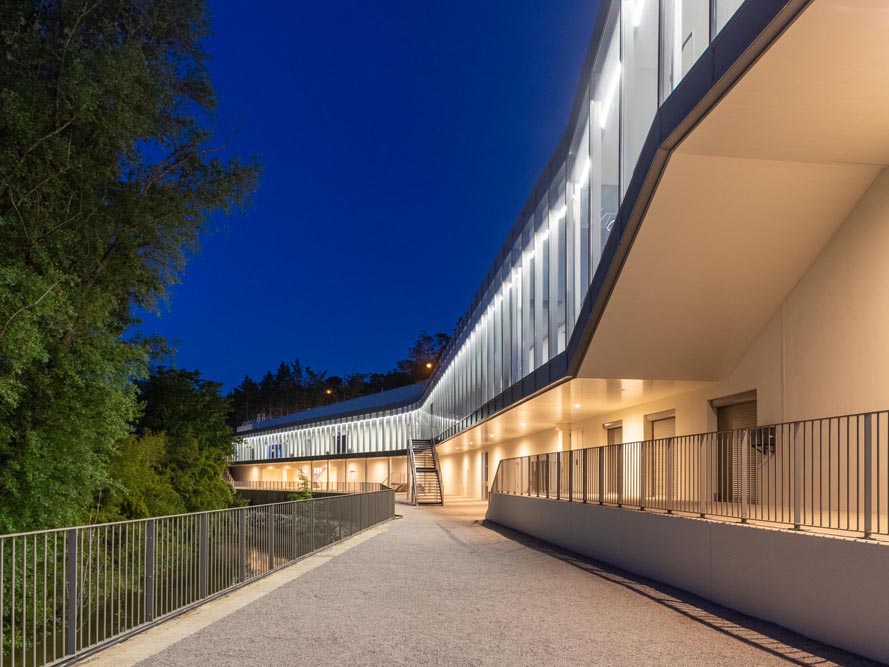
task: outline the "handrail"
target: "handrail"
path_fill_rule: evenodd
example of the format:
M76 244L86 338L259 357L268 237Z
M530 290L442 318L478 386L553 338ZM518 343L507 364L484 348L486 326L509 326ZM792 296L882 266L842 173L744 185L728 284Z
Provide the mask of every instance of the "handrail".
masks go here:
M0 535L0 665L28 665L34 667L72 662L114 642L243 585L394 516L394 491L384 490L120 522Z
M441 475L441 469L439 457L434 442L430 441L434 464L436 477L438 478L439 490L439 497L441 505L444 506L444 487Z
M407 450L410 465L411 485L410 492L408 496L408 503L417 507L418 503L417 487L418 481L415 453L413 446L413 438L411 437Z
M827 531L855 532L867 537L889 534L889 481L884 474L889 457L889 410L791 422L727 431L717 431L504 459L498 465L491 492L709 516Z

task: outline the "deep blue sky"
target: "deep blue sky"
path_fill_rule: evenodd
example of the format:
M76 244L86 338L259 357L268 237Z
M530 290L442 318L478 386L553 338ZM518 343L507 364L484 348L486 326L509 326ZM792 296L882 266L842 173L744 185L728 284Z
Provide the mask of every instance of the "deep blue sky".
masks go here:
M159 332L178 343L177 364L234 387L246 373L257 377L283 359L301 358L304 364L336 374L389 370L402 357L421 329L450 332L467 306L566 125L597 6L596 0L417 0L245 3L240 0L210 0L213 34L207 44L224 139L242 155L258 154L266 169L251 210L223 221L224 230L206 239L160 318L149 317L141 329Z

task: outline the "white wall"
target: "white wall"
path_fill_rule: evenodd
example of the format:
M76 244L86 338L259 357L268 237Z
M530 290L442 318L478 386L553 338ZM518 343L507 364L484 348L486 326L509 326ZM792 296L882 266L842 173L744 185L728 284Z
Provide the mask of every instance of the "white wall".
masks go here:
M889 173L885 169L876 179L792 291L722 386L726 394L755 387L758 392L759 420L762 424L889 409L889 353L886 333L889 329Z
M889 635L886 631L886 603L889 598L889 544L826 536L577 503L495 494L488 508L487 519L617 567L681 588L730 608L785 626L809 637L880 661L889 662Z

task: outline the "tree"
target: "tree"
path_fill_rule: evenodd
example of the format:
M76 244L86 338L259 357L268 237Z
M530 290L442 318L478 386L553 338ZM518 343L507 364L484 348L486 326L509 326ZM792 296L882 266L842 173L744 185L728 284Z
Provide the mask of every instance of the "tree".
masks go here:
M159 368L154 374L139 383L140 398L144 403L144 412L138 423L137 434L143 437L163 435L165 442L165 450L158 464L159 471L167 475L186 512L226 508L232 501L232 490L224 480L223 473L234 452L231 431L227 424L229 405L228 399L221 395L221 384L202 379L197 371Z
M433 336L423 331L410 349L408 358L398 362L397 367L400 372L409 376L415 382L427 379L432 373L442 353L450 341L450 335L439 333Z
M100 493L96 501L97 517L100 521L114 521L145 518L181 513L187 511L184 502L174 487L166 462L168 452L166 435L147 433L141 436L131 435L123 440L110 460L108 472L110 481L107 488Z
M246 203L255 188L259 171L256 162L242 163L213 140L212 126L215 101L202 44L209 27L203 0L106 0L99 2L5 0L0 33L0 213L0 531L62 525L84 520L98 491L108 486L108 469L139 411L133 379L145 375L148 355L144 342L124 340L123 334L133 323L133 307L153 309L163 302L168 286L177 280L215 211L227 212Z
M275 373L267 372L258 384L248 376L230 394L233 406L231 425L233 428L260 415L275 417L293 413L310 408L401 387L426 379L431 375L450 339L447 334L439 333L432 336L423 331L408 352L408 358L397 363L396 368L385 373L365 374L353 371L344 377L328 376L326 371L316 372L310 367L303 368L298 359L291 364L281 363Z

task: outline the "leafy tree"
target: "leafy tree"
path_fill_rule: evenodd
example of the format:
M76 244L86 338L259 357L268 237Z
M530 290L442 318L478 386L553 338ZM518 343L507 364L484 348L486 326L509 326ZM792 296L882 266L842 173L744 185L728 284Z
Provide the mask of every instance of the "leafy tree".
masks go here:
M4 0L0 30L0 285L0 531L69 524L85 519L99 490L108 487L108 473L139 409L133 379L145 374L148 354L144 342L122 338L133 322L133 306L155 309L178 277L215 211L227 212L247 202L257 183L258 166L227 157L211 132L216 103L201 42L209 30L204 0L105 0L85 3L68 0Z
M96 503L99 521L112 521L143 518L181 513L186 511L185 504L174 487L169 471L166 467L167 451L166 435L147 433L141 436L131 435L122 441L109 463L108 473L111 481L99 496Z
M429 378L451 338L443 333L432 335L422 332L408 353L408 358L398 362L395 368L385 373L364 374L355 371L342 378L338 376L328 376L325 371L317 372L310 367L303 367L298 359L289 364L281 362L276 372L268 371L258 383L248 376L229 395L232 401L231 426L236 427L244 422L261 416L276 417L335 402L359 397L408 385Z
M409 375L414 382L426 379L431 375L440 357L450 340L448 334L440 333L433 336L423 331L410 349L408 358L398 362L397 367L400 372Z
M311 489L311 483L308 477L304 472L300 471L298 474L299 490L288 495L288 499L292 501L305 500L314 498Z
M138 423L137 433L145 437L155 434L163 434L166 446L158 467L163 475L167 476L185 511L198 511L228 507L232 501L232 490L223 478L223 473L233 454L232 434L227 422L230 401L220 393L222 384L201 379L199 372L160 368L148 378L139 383L140 397L144 404L144 412Z

